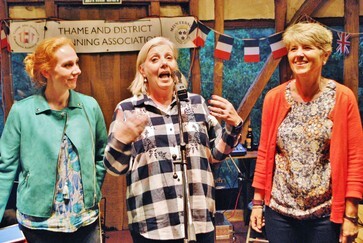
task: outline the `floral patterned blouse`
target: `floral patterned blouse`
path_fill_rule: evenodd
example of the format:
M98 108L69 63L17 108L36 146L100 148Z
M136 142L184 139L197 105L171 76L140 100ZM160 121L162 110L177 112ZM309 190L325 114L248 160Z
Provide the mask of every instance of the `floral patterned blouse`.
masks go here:
M328 116L335 104L336 86L333 81L329 80L321 95L317 98L308 102L298 102L293 99L291 91L291 82L286 88L286 98L291 107L290 111L279 127L277 138L277 152L275 158L275 167L270 207L281 214L298 219L309 219L329 216L330 212L332 192L331 185L331 167L329 159L329 149L331 134L333 123Z
M60 151L60 155L58 159L58 177L57 179L55 196L53 204L53 212L50 218L46 218L34 217L17 212L17 218L19 223L28 228L33 229L39 229L57 232L74 232L79 228L90 224L96 221L98 216L98 209L85 210L83 199L83 190L80 169L80 164L78 156L71 142L68 137L64 135Z

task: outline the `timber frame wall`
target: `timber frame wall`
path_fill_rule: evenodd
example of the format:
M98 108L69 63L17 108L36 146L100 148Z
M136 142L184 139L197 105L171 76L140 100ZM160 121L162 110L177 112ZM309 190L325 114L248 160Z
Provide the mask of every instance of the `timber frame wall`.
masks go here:
M182 10L180 16L198 16L198 0L132 0L122 1L122 5L82 5L82 0L0 0L0 19L26 19L26 17L10 16L10 9L15 6L42 7L45 15L39 18L70 20L127 20L134 20L147 17L160 17L164 6L180 6ZM127 89L134 75L137 52L128 53L79 54L82 73L79 79L77 90L96 98L100 105L104 114L107 126L110 124L114 108L119 101L127 98L131 95ZM224 21L223 11L224 0L214 0L215 6L215 21L202 21L222 34L226 28L275 27L276 32L283 31L289 24L286 20L286 14L289 0L274 0L275 6L275 20L250 20ZM114 177L107 175L102 190L103 194L107 200L107 215L106 226L121 229L127 229L127 218L125 200L126 183L124 177ZM279 68L281 82L289 79L291 72L285 57L276 60L270 55L245 96L238 107L238 113L244 120L248 120L250 112L275 69ZM0 62L1 68L0 78L3 91L2 98L4 113L6 117L14 101L14 92L12 84L11 62L10 55L6 50L1 50ZM344 59L344 84L351 88L357 97L358 93L358 58L359 36L354 36L351 40L351 54ZM344 0L344 18L336 19L324 19L318 20L328 25L335 23L344 24L346 33L359 33L359 0ZM193 65L191 73L192 92L201 94L201 86L199 48L194 53ZM327 1L321 0L305 0L290 22L292 23L304 14L312 16L317 9ZM222 94L223 72L223 62L215 58L214 71L214 94ZM244 134L246 134L247 122L244 127Z

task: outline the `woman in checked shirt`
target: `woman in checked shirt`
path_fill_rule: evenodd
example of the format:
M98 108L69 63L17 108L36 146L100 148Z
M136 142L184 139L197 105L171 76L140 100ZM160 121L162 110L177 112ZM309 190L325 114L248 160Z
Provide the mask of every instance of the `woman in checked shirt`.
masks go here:
M116 108L110 130L104 161L107 171L113 175L125 174L127 182L127 202L129 226L134 242L182 242L185 237L184 224L183 186L180 164L174 167L173 158L180 158L180 137L178 109L175 89L176 77L172 74L178 69L177 62L177 50L173 43L162 37L156 37L147 42L142 48L139 53L136 65L136 76L130 87L133 96L120 102ZM212 219L215 211L214 182L210 164L224 160L238 142L242 124L242 120L230 102L214 94L209 102L209 108L203 97L197 94L187 93L187 97L180 99L181 112L183 131L183 137L186 144L187 175L189 179L190 197L193 224L198 242L214 242L214 227ZM226 127L222 128L216 118L226 121ZM187 81L182 75L181 79L185 86ZM176 172L177 178L172 177Z

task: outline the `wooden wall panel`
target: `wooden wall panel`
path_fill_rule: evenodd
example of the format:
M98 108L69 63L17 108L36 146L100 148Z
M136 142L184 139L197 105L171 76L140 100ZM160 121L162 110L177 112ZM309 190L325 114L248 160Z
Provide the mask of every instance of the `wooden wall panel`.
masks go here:
M132 96L128 89L135 74L135 65L138 52L132 52L89 54L78 54L80 59L80 67L82 71L76 90L94 97L99 103L104 115L107 127L111 122L114 109L119 101ZM148 5L109 7L99 7L60 5L58 8L58 18L70 20L92 20L103 19L111 21L128 19L133 20L143 18L148 16ZM126 229L128 224L127 219L125 199L126 191L125 176L115 177L107 174L102 189L103 195L106 199L106 227L114 227L118 229Z
M214 72L213 81L214 85L213 94L217 95L222 96L223 82L223 69L224 67L223 60L218 58L214 58ZM215 0L214 3L215 8L214 8L216 20L215 18L215 31L216 29L215 38L215 46L216 46L218 39L220 35L217 33L224 33L224 0Z

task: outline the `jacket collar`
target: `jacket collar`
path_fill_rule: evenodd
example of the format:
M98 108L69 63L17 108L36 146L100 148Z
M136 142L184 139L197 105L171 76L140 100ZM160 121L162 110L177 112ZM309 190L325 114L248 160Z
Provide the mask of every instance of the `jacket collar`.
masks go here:
M34 106L35 108L35 113L38 114L45 112L52 110L51 109L45 97L44 90L45 92L45 88L42 88L39 93L39 94L35 96ZM72 108L82 108L82 104L81 99L78 93L73 90L70 90L70 97L69 99L68 108L74 109Z

